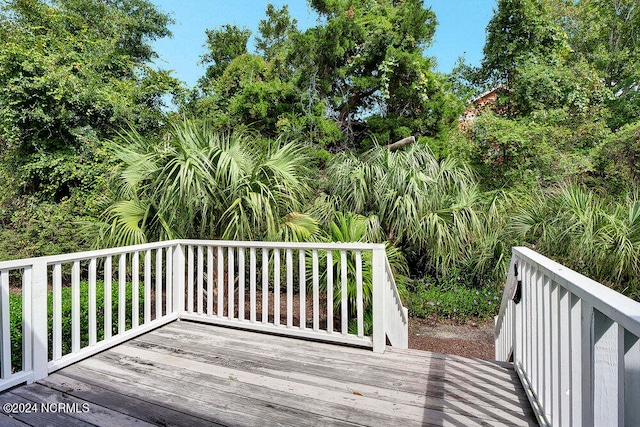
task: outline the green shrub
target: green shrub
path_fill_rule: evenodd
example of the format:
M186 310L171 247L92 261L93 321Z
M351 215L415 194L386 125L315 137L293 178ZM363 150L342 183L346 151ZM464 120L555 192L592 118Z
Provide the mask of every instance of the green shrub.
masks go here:
M10 297L10 319L11 341L12 367L16 370L21 370L22 364L22 296L13 294ZM71 353L71 318L72 306L71 287L63 287L61 295L62 303L62 355ZM80 283L80 348L86 347L89 343L89 332L88 328L89 320L88 282L84 281ZM104 282L96 282L96 321L97 341L101 341L104 337ZM51 290L48 294L48 328L49 358L52 359L53 353L53 295ZM112 334L116 334L118 330L118 295L119 291L117 282L112 283ZM132 284L127 282L125 299L126 303L125 318L126 324L125 329L129 330L132 326ZM144 301L144 286L139 287L139 304L142 308ZM143 323L143 310L139 309L139 323Z

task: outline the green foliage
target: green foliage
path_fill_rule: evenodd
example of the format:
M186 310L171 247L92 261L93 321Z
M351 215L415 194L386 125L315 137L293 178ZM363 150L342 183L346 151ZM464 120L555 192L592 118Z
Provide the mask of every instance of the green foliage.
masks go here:
M615 194L623 194L629 190L629 183L640 183L640 121L636 121L619 129L616 133L612 134L599 145L595 158L596 168L607 189Z
M610 99L608 105L612 113L609 123L612 128L616 129L639 118L640 104L640 96L638 89L640 62L640 11L635 0L608 1L604 0L582 0L571 6L569 12L575 18L563 20L570 24L568 31L573 49L586 57L603 76L604 83L616 96Z
M328 208L354 212L378 218L386 238L402 249L415 262L415 266L437 276L449 276L455 268L470 268L471 275L481 282L487 272L502 270L504 262L502 258L502 242L497 236L500 229L492 217L499 215L498 201L493 200L488 204L493 207L483 212L485 204L469 170L451 158L437 161L428 148L419 144L414 144L402 151L393 152L377 146L361 157L347 154L337 157L328 170L328 180L334 200L328 199L314 206L313 213L321 218Z
M171 19L146 0L129 0L110 2L91 0L49 1L39 0L9 0L0 5L0 117L0 180L6 189L0 197L0 233L10 242L3 246L1 257L9 258L47 254L81 248L83 239L74 222L95 213L95 201L104 190L105 177L111 165L102 148L102 140L115 136L120 129L131 124L144 134L157 132L164 117L164 95L180 91L178 82L166 72L153 69L148 65L156 56L150 44L153 40L169 35L167 27Z
M293 55L302 65L300 86L305 87L311 81L321 99L325 99L335 113L335 118L349 145L360 139L360 118L374 108L374 116L384 117L399 124L388 125L376 132L390 132L389 137L395 138L393 131L401 126L408 126L414 134L436 135L449 119L443 113L444 105L448 101L444 95L439 79L431 70L432 64L430 59L423 57L422 52L431 42L436 26L435 14L429 9L424 7L422 0L414 0L402 2L381 2L372 0L356 3L344 0L336 1L314 1L309 2L313 8L327 23L310 29L295 38Z
M597 280L614 285L617 289L637 298L639 294L638 272L640 268L640 202L637 195L630 195L622 202L610 200L583 187L574 185L566 185L559 188L536 193L523 200L517 213L513 218L511 227L518 239L532 246L537 250L553 259Z
M406 303L410 316L421 317L434 316L453 319L459 322L464 323L472 318L483 319L490 318L498 314L502 297L502 291L495 287L486 286L479 288L470 287L461 280L443 284L434 283L432 279L424 279L416 281L410 292Z
M484 56L480 73L482 80L491 80L497 82L510 82L511 78L521 63L529 58L551 58L562 57L569 53L570 49L566 34L558 24L553 20L545 1L536 0L497 0L497 10L487 26L487 38L484 50Z
M199 81L199 85L206 90L209 82L218 77L223 73L232 60L247 52L247 44L248 40L251 35L251 31L247 29L238 27L234 25L225 24L218 28L206 30L207 41L206 39L207 53L201 57L201 64L212 64L207 67L205 76Z
M0 110L4 116L0 136L5 148L16 147L21 149L20 155L82 145L87 133L96 132L99 136L113 135L115 130L129 122L134 123L142 129L157 127L163 95L177 88L177 83L164 73L152 70L145 64L156 56L148 42L170 34L167 28L169 18L155 9L151 3L143 0L129 0L115 4L89 0L59 1L6 1L0 10L3 27L3 42L0 48Z
M99 244L119 246L159 239L184 238L219 238L239 240L274 239L283 236L282 224L292 222L284 216L299 211L309 194L301 147L294 142L268 141L264 147L246 134L214 132L208 124L184 121L172 124L160 141L146 138L133 130L123 135L121 143L113 143L113 153L123 162L113 184L119 189L98 227Z
M472 163L478 173L485 188L492 189L517 186L534 187L538 184L548 185L559 180L579 177L592 169L588 150L582 149L581 145L589 143L572 143L574 129L568 127L546 124L535 116L515 120L504 118L489 112L479 117L474 124L472 131L474 146L472 157Z
M260 36L256 38L256 49L263 54L264 58L269 61L275 58L279 55L286 55L283 50L292 34L297 32L297 19L291 19L288 9L288 5L284 5L281 9L276 9L272 4L268 4L265 12L267 19L261 20L258 25L258 29Z
M22 365L22 295L10 294L10 321L12 366L19 369ZM71 323L72 307L72 296L71 287L63 287L61 292L62 344L62 355L71 353L72 343L72 327ZM80 300L80 348L86 347L89 343L89 336L88 327L89 315L88 282L82 281L79 288ZM96 284L96 322L97 342L104 339L104 283L99 281ZM118 327L119 285L115 282L111 285L112 293L112 334L117 334ZM132 329L132 284L128 282L125 288L125 301L126 305L125 330ZM48 307L49 357L51 360L53 353L53 293L48 291ZM144 289L141 285L139 289L139 305L144 305ZM143 311L139 310L140 314L139 323L143 323Z

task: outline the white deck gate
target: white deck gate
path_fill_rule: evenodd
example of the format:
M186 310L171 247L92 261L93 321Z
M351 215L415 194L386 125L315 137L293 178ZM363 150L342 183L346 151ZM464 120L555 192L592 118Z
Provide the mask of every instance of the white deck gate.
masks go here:
M503 361L512 360L537 415L541 425L568 426L640 426L640 304L527 248L513 248L513 254L500 312L496 319L496 359ZM510 299L519 281L521 289L521 301L517 305Z
M374 348L375 352L384 352L387 338L393 347L408 348L408 315L400 300L383 245L352 243L295 243L174 240L165 242L55 256L0 262L0 391L24 382L33 382L56 370L175 320L184 319ZM366 298L370 298L373 335L366 334ZM12 338L12 319L17 317L22 333L21 343ZM72 307L63 307L63 301L69 301ZM70 298L63 298L64 293L70 293ZM82 305L89 308L81 313Z

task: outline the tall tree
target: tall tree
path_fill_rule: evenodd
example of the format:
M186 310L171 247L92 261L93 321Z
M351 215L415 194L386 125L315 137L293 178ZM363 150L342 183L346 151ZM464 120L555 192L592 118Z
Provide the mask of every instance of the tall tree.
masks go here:
M240 28L235 25L225 24L218 28L205 30L207 38L206 43L207 52L201 58L201 63L208 64L205 75L199 82L200 87L206 91L211 82L222 75L225 69L231 62L235 58L247 52L247 44L248 40L251 35L251 31L245 28Z
M372 0L357 2L349 0L310 0L310 6L324 19L324 24L310 29L295 38L294 59L304 66L299 81L300 87L311 87L328 103L330 115L334 118L345 136L345 141L350 144L362 138L359 134L364 130L363 119L373 115L380 117L401 117L413 120L428 118L432 123L426 126L422 125L410 132L433 134L437 132L439 118L442 114L432 102L442 94L438 79L431 70L433 65L430 59L423 56L423 51L431 43L436 27L435 13L430 9L424 7L423 0L410 0L399 2Z
M571 41L575 50L583 55L601 72L606 86L610 88L615 95L609 104L613 114L609 123L616 128L640 118L640 6L636 0L581 0L574 5L578 25L573 28Z
M266 11L266 19L260 20L258 27L259 35L256 39L256 49L267 60L272 60L283 48L289 40L290 35L297 32L297 20L291 18L288 10L288 6L284 5L281 9L276 9L272 4L268 4Z
M179 90L179 84L168 72L155 70L150 63L157 56L150 45L153 40L169 35L170 18L147 0L7 0L0 5L0 155L0 179L7 188L0 197L0 220L7 230L40 215L38 209L48 203L47 215L62 215L60 209L67 209L64 219L86 212L96 198L94 192L107 168L108 158L101 151L101 140L118 136L118 131L131 125L146 134L156 132L164 118L163 96ZM4 236L3 240L16 238Z
M497 10L487 26L487 40L483 51L484 55L481 66L480 75L482 80L491 80L495 83L509 82L519 64L532 57L544 58L563 56L569 53L569 47L567 35L556 21L552 19L545 0L497 0Z

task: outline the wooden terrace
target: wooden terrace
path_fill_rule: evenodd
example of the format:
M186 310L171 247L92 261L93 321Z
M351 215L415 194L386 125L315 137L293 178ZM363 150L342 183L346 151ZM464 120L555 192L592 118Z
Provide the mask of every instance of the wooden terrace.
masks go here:
M401 301L384 245L357 243L313 243L176 240L49 257L0 262L0 425L104 426L299 425L435 426L512 425L609 426L640 425L640 304L526 248L513 248L511 266L495 328L497 362L408 350L408 313Z
M526 396L515 372L510 364L411 350L388 349L383 355L370 350L184 321L176 321L60 370L33 384L20 386L0 395L0 403L59 403L75 405L79 412L42 413L0 414L0 425L82 425L125 426L130 425L223 426L308 425L424 426L537 425Z

